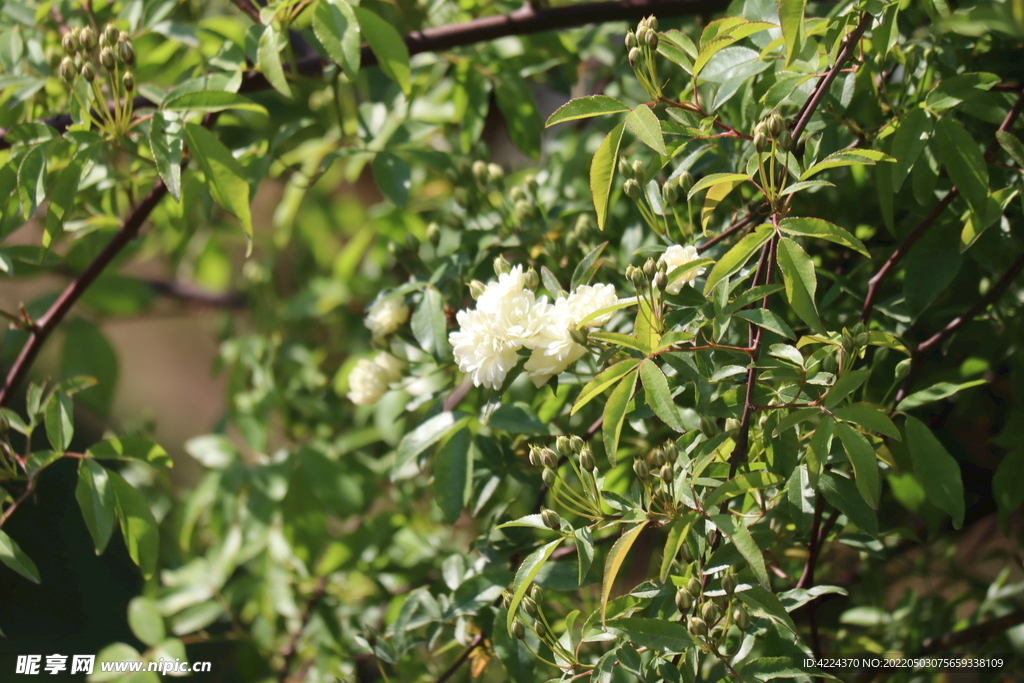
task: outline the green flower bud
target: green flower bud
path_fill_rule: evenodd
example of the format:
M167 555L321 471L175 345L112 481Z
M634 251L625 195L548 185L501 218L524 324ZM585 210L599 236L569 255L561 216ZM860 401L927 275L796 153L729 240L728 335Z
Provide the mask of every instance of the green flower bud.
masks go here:
M595 458L592 452L588 447L581 452L580 457L580 464L583 469L587 471L594 471L596 468L596 463Z
M652 285L660 291L664 292L666 290L668 282L667 280L667 276L665 272L659 271L655 276L652 281Z
M792 150L794 142L791 133L787 130L783 130L777 140L778 147L787 153Z
M543 591L541 587L537 584L533 583L530 588L528 593L530 597L534 600L538 602L542 600Z
M690 617L687 622L689 631L693 635L699 637L707 635L707 625L700 617Z
M634 461L633 468L634 472L640 480L645 481L648 479L650 472L649 468L643 460L638 460Z
M78 71L74 64L73 58L65 56L60 63L59 72L62 79L69 83L73 83L75 79L78 75Z
M87 82L91 83L95 80L96 76L95 72L90 62L85 62L80 70L80 74Z
M675 598L675 604L681 613L686 613L691 607L693 603L693 596L686 588L680 588L677 592Z
M636 34L631 30L626 33L625 39L625 46L629 51L633 48L637 47L638 43Z
M540 285L540 279L538 273L531 266L524 275L524 285L527 289L534 290Z
M456 187L453 193L453 198L458 205L462 207L467 207L470 202L470 196L468 190L464 187Z
M573 452L578 453L582 452L583 449L586 444L582 438L577 435L572 435L570 438L570 444Z
M510 591L503 589L501 593L502 600L502 604L506 610L510 607L513 595Z
M547 630L542 621L537 621L534 625L535 630L538 636L543 639L547 634Z
M478 280L472 280L469 284L470 293L473 299L476 300L483 294L486 289L486 285L482 282ZM531 458L533 452L531 449Z
M733 595L738 584L736 576L731 570L727 570L723 577L721 582L723 590L729 595Z
M542 480L545 485L550 488L554 485L556 478L556 473L553 469L549 468L544 468L542 475Z
M637 62L641 55L641 51L639 47L635 47L630 49L628 53L628 61L631 66L635 66Z
M674 469L672 465L666 464L661 467L660 472L660 476L662 480L665 484L671 484L674 479ZM665 274L658 274L662 276Z
M586 345L588 337L587 330L573 326L569 328L569 334L573 341L581 345Z
M684 541L681 545L680 550L680 554L685 564L689 564L694 560L688 543Z
M627 197L635 200L640 198L641 194L641 188L639 184L636 180L631 178L624 183L623 190Z
M673 204L677 202L679 198L679 190L675 183L669 183L667 182L661 186L663 199L666 204Z
M644 276L643 272L640 268L634 267L632 273L629 279L633 283L635 288L639 289L643 286L644 280Z
M426 227L426 234L427 240L433 244L436 244L440 236L440 226L437 222L433 221Z
M644 179L646 174L644 165L640 160L635 160L632 164L633 177L641 181Z
M76 53L78 49L78 42L76 32L72 30L65 34L62 39L62 47L67 55L72 55Z
M90 51L96 47L96 37L95 33L91 27L87 26L82 28L79 34L79 42L85 51Z
M558 456L554 451L545 447L540 449L540 458L543 465L549 468L556 468L558 461Z
M131 43L127 41L119 41L117 44L118 55L123 62L129 66L134 65L135 59L135 52Z
M108 45L115 45L120 36L120 32L114 24L108 23L104 30L103 37Z
M525 183L529 192L535 194L537 191L539 186L535 176L531 174L525 178Z
M618 170L620 175L627 179L633 178L632 167L628 160L624 158L620 158L618 164Z
M541 513L542 522L551 529L556 530L560 530L560 520L559 516L555 511L548 509L544 509Z
M652 50L656 50L658 46L659 42L659 38L657 33L652 30L648 30L645 36L645 43L648 48Z
M497 183L504 179L505 172L501 166L495 163L491 163L487 165L487 180L493 183Z
M768 139L764 132L758 129L753 136L753 142L756 153L762 153L767 150L769 144Z
M510 199L514 202L518 202L526 200L527 196L524 190L521 187L517 186L512 188L510 192Z
M130 93L134 91L135 85L134 77L131 71L127 71L122 78L122 82L126 92ZM410 234L409 237L416 238Z
M750 624L750 619L749 614L745 608L741 606L737 606L733 612L733 621L739 629L741 631L746 631Z
M658 21L654 15L650 15L646 20L648 28L652 31L657 31L658 27Z
M514 210L518 220L523 221L530 219L535 214L535 206L527 200L524 199L515 203Z
M675 463L678 457L678 449L675 443L669 440L662 448L666 461L670 463Z
M688 581L687 588L691 594L695 596L700 595L703 587L701 582L697 577L692 577Z
M538 614L538 607L535 600L528 596L524 596L521 602L521 605L524 611L532 618L536 618Z
M651 467L658 468L662 467L666 461L664 455L661 451L661 449L655 449L648 455L648 462Z
M496 276L498 276L509 273L511 270L511 265L505 260L503 256L500 255L493 260L493 269Z
M708 624L712 624L718 621L720 614L718 607L712 601L707 601L702 606L701 611L701 615L704 621Z
M767 115L765 120L766 122L768 133L773 139L779 136L784 128L784 121L777 111L773 110Z
M516 638L520 640L525 639L526 635L526 630L525 626L521 620L518 617L513 620L512 627L512 631Z
M108 71L113 71L115 67L116 61L113 51L108 47L101 48L99 60L102 67Z
M650 256L646 261L643 267L643 272L646 278L649 279L653 278L658 271L656 261Z
M556 450L561 457L569 457L572 453L571 440L566 436L558 436L556 439Z
M474 178L478 183L482 183L486 182L487 176L487 163L481 160L476 160L472 166L472 174Z

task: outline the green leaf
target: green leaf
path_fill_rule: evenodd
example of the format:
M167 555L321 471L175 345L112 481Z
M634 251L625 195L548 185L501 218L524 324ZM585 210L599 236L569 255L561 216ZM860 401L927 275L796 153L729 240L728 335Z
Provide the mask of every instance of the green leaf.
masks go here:
M797 627L789 615L778 596L766 589L759 586L753 586L747 590L736 593L736 596L746 605L753 614L767 617L784 625L793 633L797 633Z
M964 128L960 123L949 115L936 121L936 139L938 155L951 179L975 214L983 214L988 196L989 175L987 165L976 141Z
M411 72L409 51L402 36L393 26L371 11L362 7L354 7L353 11L358 20L362 36L366 40L377 59L382 71L401 88L402 92L408 96L411 92Z
M149 144L159 175L173 198L177 201L181 202L181 164L183 144L183 128L180 119L175 115L156 110L152 115L150 122Z
M826 471L821 473L819 480L819 488L826 501L845 515L860 529L872 536L877 536L878 532L877 514L873 508L867 504L854 483L844 477L839 476L831 472Z
M84 167L92 158L95 151L94 147L87 147L77 153L59 174L52 190L46 218L46 229L43 236L42 245L48 248L54 239L58 238L63 231L65 223L71 211L75 208L78 189Z
M987 380L979 379L960 384L945 382L939 382L925 389L909 395L898 404L897 410L905 411L950 397L966 389L985 384Z
M837 405L845 398L860 387L864 382L869 374L867 370L857 370L846 373L838 378L830 390L824 403L827 408L831 408Z
M835 243L852 249L870 258L870 253L861 241L844 229L837 225L821 219L801 217L783 219L778 226L783 233L800 236L814 237Z
M808 474L812 486L816 486L819 474L828 457L835 430L835 420L831 417L822 418L813 433L806 453Z
M141 437L126 436L113 438L95 444L87 450L87 455L97 459L139 460L154 466L173 467L173 462L164 448L149 440Z
M257 55L260 69L273 88L289 99L293 98L292 93L282 65L279 48L280 34L273 25L267 25L259 39Z
M89 459L81 459L75 494L85 522L93 541L96 554L101 554L105 549L113 531L116 505L113 489L106 471L99 463Z
M685 542L697 514L695 511L689 511L673 522L671 526L665 543L659 575L659 579L663 583L667 581L671 571L673 563L680 549ZM705 505L706 509L711 507Z
M444 299L438 290L431 285L424 290L423 297L412 316L411 323L413 334L424 350L433 354L435 358L439 360L445 357L449 352L449 346L447 336L447 322L444 312Z
M799 176L799 180L804 181L825 170L833 168L855 165L872 165L879 161L891 162L896 160L880 151L858 148L843 149L828 156L820 162L816 163Z
M764 21L746 21L738 17L728 17L711 22L704 30L701 40L701 49L693 65L692 72L695 78L718 52L740 40L761 31L773 28L777 25ZM676 31L674 35L683 35Z
M354 80L358 72L361 58L361 36L360 27L353 9L346 0L321 0L316 7L313 18L313 32L333 61L341 66L343 71L349 80Z
M504 118L510 139L521 151L534 160L539 160L541 136L544 129L533 91L528 81L513 72L500 72L504 74L497 81L495 91L496 102Z
M662 156L668 156L668 151L665 144L660 121L650 108L645 104L640 104L629 113L625 119L625 123L636 136L645 144Z
M240 220L249 241L248 252L252 250L253 227L249 201L249 187L244 170L228 149L211 132L199 125L185 123L185 133L190 151L200 164L206 178L206 182L213 198L217 203Z
M996 469L992 481L993 496L997 504L1000 527L1006 537L1010 537L1010 515L1020 508L1024 501L1024 486L1020 486L1020 473L1024 471L1024 449L1017 448L1006 453Z
M129 603L127 613L128 623L134 635L145 644L152 647L164 640L166 633L164 622L156 602L150 598L142 596L136 596Z
M841 680L818 669L805 669L797 665L799 661L792 657L761 657L744 665L741 672L744 680L763 681L785 678L822 678L830 680Z
M589 527L582 526L574 530L575 543L577 551L578 565L578 574L577 583L582 586L595 557L593 537Z
M941 111L953 108L967 100L973 99L989 90L1001 80L999 76L991 73L976 72L958 74L944 79L927 95L926 106L933 111Z
M757 249L767 241L773 233L773 226L766 224L759 226L756 230L742 238L721 258L708 275L703 292L705 296L709 295L720 281L728 277L743 267Z
M933 120L926 110L921 108L913 108L907 115L901 118L892 142L892 154L896 160L891 169L892 188L894 192L898 191L906 178L917 161L932 135L934 127Z
M365 500L361 478L347 471L343 459L333 459L316 449L308 446L300 448L296 456L300 471L311 491L325 510L332 514L342 518L359 513L365 507Z
M584 386L571 410L570 415L574 415L583 407L626 374L635 370L641 361L637 359L627 359L613 365L600 373Z
M155 572L159 547L159 537L158 526L150 508L143 495L115 472L106 470L116 498L116 510L125 544L132 559L140 569L144 578L148 580Z
M786 47L786 53L785 66L789 66L795 54L800 50L802 43L804 15L806 0L776 0L782 32Z
M936 506L950 514L955 528L960 529L963 523L965 511L964 491L960 468L957 462L946 450L941 443L922 422L911 416L906 416L905 428L907 445L912 460L914 476L923 487L927 499Z
M783 238L778 242L778 263L782 271L787 299L798 316L815 331L820 332L824 329L818 313L815 300L817 282L813 263L805 251L793 239Z
M817 180L808 180L806 181L800 181L786 186L779 194L779 196L786 196L814 187L835 187L835 184L827 181Z
M551 115L545 124L545 128L559 123L609 114L626 112L630 111L629 107L616 99L602 95L574 98L562 106Z
M604 259L598 259L609 242L605 241L598 245L586 254L574 270L571 280L570 289L575 290L581 285L588 285L602 264Z
M901 435L898 429L891 419L877 407L861 403L839 408L832 409L832 413L839 419L858 424L863 428L901 441Z
M73 405L71 399L61 391L53 394L47 404L45 416L46 433L51 446L55 451L64 452L70 445L74 431L73 424Z
M690 188L687 199L692 199L695 194L704 189L714 186L724 184L735 184L751 179L746 174L736 173L715 173L703 177Z
M637 647L646 647L650 650L672 652L682 652L697 645L696 641L691 636L685 624L663 619L631 617L608 620L605 624L605 629L626 639Z
M472 444L472 433L464 428L455 433L438 451L433 470L435 498L447 522L454 523L469 502L472 491L473 461L471 450Z
M40 578L38 570L35 564L24 552L17 543L0 529L0 561L19 574L36 584L40 584Z
M1011 186L993 192L987 200L983 214L970 213L963 227L960 236L959 253L964 253L975 243L988 228L997 223L1004 213L1009 203L1019 192L1018 188Z
M618 443L627 407L633 395L638 373L630 372L626 377L622 379L610 395L603 412L602 438L610 465L615 468Z
M76 400L105 415L109 412L119 373L117 354L100 328L93 323L80 318L73 318L65 324L66 334L63 344L61 360L61 375L66 378L85 375L95 377L99 384L77 393Z
M719 486L706 497L703 503L704 510L710 510L722 502L747 492L747 491L766 488L780 484L782 480L778 476L765 471L755 471L739 475Z
M374 158L372 165L372 171L375 182L382 193L398 207L404 208L407 202L411 181L411 167L406 161L394 154L386 152L380 152Z
M609 551L605 562L603 582L601 592L601 610L602 622L604 622L607 609L607 605L614 582L629 552L640 533L645 527L649 520L644 520L625 532L617 539Z
M624 122L619 124L605 137L594 156L590 168L590 187L596 213L598 228L603 231L607 218L612 184L615 168L618 158L618 153L625 126Z
M787 497L793 511L792 516L801 534L808 534L813 525L813 520L815 504L815 491L810 482L810 476L806 467L801 464L793 470L787 485Z
M392 473L396 473L408 463L440 440L447 434L463 423L469 416L463 417L463 414L446 411L434 416L403 436L397 448L396 460Z
M763 328L787 338L791 339L795 338L795 334L792 330L779 316L767 309L757 308L737 311L735 315Z
M596 310L580 320L577 326L581 328L587 326L592 321L609 313L638 304L638 300L636 296L632 297L620 298L615 304Z
M880 485L876 455L874 448L865 437L847 424L839 421L835 426L836 434L840 440L853 466L857 488L861 495L872 509L877 509L880 495Z
M667 379L661 369L651 360L647 360L640 365L640 375L645 391L646 400L654 412L664 423L677 432L682 432L686 431L679 415L679 411L673 401Z
M47 165L46 150L49 145L47 141L31 149L22 159L18 169L18 189L22 207L22 214L26 220L33 214L38 206L46 198Z
M1007 154L1020 166L1024 169L1024 144L1018 138L1008 131L996 131L996 137L1000 145Z
M223 111L229 109L252 111L268 115L266 108L239 94L220 90L202 90L183 93L166 100L161 105L161 110L165 112L181 112L188 111L211 112Z
M508 608L508 612L506 620L506 630L511 636L512 632L512 624L522 600L537 574L550 557L553 552L562 542L564 538L560 537L540 547L524 559L517 569L513 584L513 596Z
M762 552L753 539L743 520L729 515L713 515L712 519L722 532L728 536L736 548L746 561L757 579L766 589L770 589L770 582L766 569Z

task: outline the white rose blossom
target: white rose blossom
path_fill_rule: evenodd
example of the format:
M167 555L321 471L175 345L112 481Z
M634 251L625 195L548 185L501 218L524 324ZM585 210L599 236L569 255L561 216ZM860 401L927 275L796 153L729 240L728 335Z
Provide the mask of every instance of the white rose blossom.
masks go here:
M401 297L396 296L381 301L370 307L364 323L371 332L374 338L381 338L397 330L409 317L409 309L402 301Z
M487 312L478 310L462 310L457 315L460 329L449 334L449 341L452 346L455 359L460 370L470 374L474 385L497 389L501 386L508 372L518 362L517 345L499 338L496 321Z
M354 403L358 405L371 405L377 402L388 389L388 385L401 379L405 368L405 363L388 352L380 352L372 359L360 359L350 373L348 378L349 390L347 397Z
M669 276L674 269L687 264L699 258L696 248L692 245L684 247L677 245L672 245L658 259L659 263L665 262ZM698 276L702 275L706 269L702 267L691 271L667 283L666 291L671 294L678 294L684 285L692 284Z

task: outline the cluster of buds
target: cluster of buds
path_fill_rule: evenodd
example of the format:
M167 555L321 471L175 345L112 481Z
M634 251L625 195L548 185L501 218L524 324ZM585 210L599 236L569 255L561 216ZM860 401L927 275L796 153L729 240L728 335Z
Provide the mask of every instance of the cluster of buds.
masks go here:
M643 48L656 51L659 41L657 33L658 23L656 17L650 16L640 21L635 32L630 30L625 37L625 45L628 51L628 58L631 66L635 66L642 53Z
M122 134L127 131L132 115L132 94L137 86L131 69L135 62L135 51L127 32L119 30L114 24L108 23L98 35L90 26L70 29L62 38L62 46L65 54L59 66L60 77L66 82L90 121L101 127L105 127ZM102 86L105 81L115 102L113 109L109 108ZM101 120L93 121L90 113L89 99L93 102ZM77 87L78 83L84 84L84 99Z
M644 457L638 454L634 461L633 467L635 474L643 481L647 481L651 476L655 472L664 484L671 484L675 477L675 464L678 457L678 447L671 441L659 448L655 448Z
M574 249L577 245L586 240L591 231L593 223L589 213L580 213L574 226L565 236L566 249Z
M668 205L676 204L681 198L685 198L690 189L693 185L694 181L690 173L685 171L674 178L670 179L663 184L661 189L663 201Z
M581 437L574 435L570 436L559 436L556 440L556 448L559 455L568 458L578 458L579 464L582 470L592 472L596 469L596 461L591 448Z
M477 160L472 164L471 171L474 179L479 187L484 190L492 188L500 189L505 175L503 168L499 165L495 163L488 163L482 160Z
M619 159L618 169L619 173L625 180L623 187L623 191L630 199L637 200L642 196L642 188L643 184L646 180L646 169L641 161L635 160L631 163L624 158Z
M526 177L523 187L518 185L512 188L510 192L510 198L513 204L515 217L518 221L523 222L537 218L539 214L536 202L530 200L530 196L535 196L538 188L538 184L535 176L530 175Z
M532 622L532 627L536 634L543 640L548 634L547 626L539 605L542 598L541 587L534 583L530 588L528 594L523 597L519 605L520 613L515 616L512 623L512 632L515 637L521 640L526 638L526 624L521 617L524 612ZM512 594L505 589L502 593L503 606L507 609L511 608Z
M668 284L667 275L667 264L662 260L656 261L649 257L642 267L627 266L625 274L627 279L632 283L638 292L648 287L664 292Z
M530 446L529 458L530 462L533 466L542 468L542 480L547 487L552 487L557 477L556 470L558 463L558 454L550 448L538 446Z
M870 334L865 326L862 322L858 322L854 326L852 330L844 327L841 336L841 346L839 364L839 369L840 373L844 373L851 369L863 349L868 345L870 338Z
M703 587L701 581L695 577L690 578L685 586L678 588L675 597L675 605L684 616L693 611L686 619L688 629L694 637L703 638L716 631L725 631L730 623L735 624L740 631L746 631L750 624L749 614L745 607L733 599L736 583L735 573L729 568L723 578L723 587L729 582L732 590L726 587L727 596L714 599L702 594Z
M772 109L755 128L753 138L755 150L759 153L767 151L773 140L778 148L787 152L791 150L793 145L793 139L780 114Z

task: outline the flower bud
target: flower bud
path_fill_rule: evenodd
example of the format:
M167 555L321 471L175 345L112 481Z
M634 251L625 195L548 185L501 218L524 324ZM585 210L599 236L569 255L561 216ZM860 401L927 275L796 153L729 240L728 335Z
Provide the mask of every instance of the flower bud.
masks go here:
M524 190L521 187L517 186L513 187L510 193L510 199L514 202L518 202L526 200L527 196Z
M649 468L643 460L638 459L634 462L633 467L634 472L640 480L645 481L648 479L650 472Z
M662 480L665 484L671 484L674 479L674 469L672 465L666 464L661 467L659 474Z
M91 51L96 45L96 37L95 33L91 27L87 26L82 28L79 34L79 42L85 51Z
M786 152L792 151L793 146L793 139L791 133L787 130L783 130L777 140L779 148Z
M72 83L78 75L78 71L75 66L72 58L66 55L62 60L59 69L60 76L68 83Z
M108 23L105 27L103 34L103 37L108 45L115 45L120 36L120 32L114 24Z
M135 52L131 43L126 41L119 41L117 44L117 49L120 59L129 66L134 65L135 59Z
M780 114L776 111L772 110L765 119L767 127L768 133L773 139L779 136L784 128L784 122Z
M555 511L548 509L544 509L541 513L541 517L544 524L551 529L556 530L560 530L560 520L559 516Z
M640 268L634 267L632 273L629 277L630 281L633 283L635 288L640 289L643 285L644 281L644 277L643 272Z
M657 49L659 42L659 38L657 33L652 30L648 30L645 35L645 43L648 48L652 50Z
M756 153L763 153L768 148L768 139L764 132L758 129L753 136L753 142Z
M550 488L554 485L556 478L556 473L553 469L545 467L542 473L542 480L545 485Z
M509 273L511 271L511 267L507 260L505 260L503 256L499 255L493 260L493 267L495 275L498 276Z
M535 630L539 638L544 638L547 634L547 630L545 626L542 621L537 621L534 625Z
M487 176L487 163L481 160L476 160L472 166L472 174L474 178L478 183L482 183L486 182Z
M115 67L116 61L113 51L108 47L101 48L99 60L102 67L108 71L113 71Z
M705 636L707 633L707 627L705 621L698 617L690 617L687 622L690 633L695 636Z
M570 326L568 330L571 339L576 343L580 345L587 345L588 333L586 329L582 329L575 326Z
M657 265L655 261L652 257L649 257L645 263L643 267L643 272L646 278L649 279L653 278L657 272Z
M556 453L550 449L542 446L539 451L539 458L544 467L551 468L556 468L558 461L558 457Z
M497 183L503 180L505 174L503 168L499 165L495 163L491 163L487 165L487 180L493 183Z
M72 55L76 53L78 48L78 41L76 32L73 30L65 34L62 39L62 47L67 55Z
M680 549L680 554L685 564L690 564L693 560L693 556L688 543L684 540L681 544Z
M750 621L749 614L745 608L741 606L737 606L733 612L733 620L740 631L745 631L749 627Z
M531 266L524 275L524 285L526 289L534 290L540 285L540 279L538 273Z
M691 577L687 584L687 588L692 595L696 596L700 594L702 590L702 584L700 580L695 577Z
M583 469L591 472L596 469L596 463L595 458L591 450L587 447L580 453L580 464Z
M131 71L127 71L122 78L122 82L126 92L131 93L135 88L135 84L134 77ZM411 234L408 236L415 238Z
M674 442L669 441L661 448L667 462L671 463L675 463L678 457L678 448Z
M662 271L658 271L652 281L653 286L659 290L664 292L666 290L668 282L666 273Z
M535 194L537 191L539 186L535 176L531 174L525 177L525 182L528 191Z
M650 15L646 20L648 28L652 31L657 31L658 27L658 21L654 15Z
M482 282L478 280L472 280L469 284L469 288L472 298L476 301L486 290L486 285Z
M627 179L633 178L632 167L628 160L624 158L620 158L618 164L618 170L620 175Z
M635 66L637 61L641 55L641 51L639 47L635 47L630 49L628 53L628 61L631 66Z
M670 183L666 182L662 187L662 195L663 199L666 204L673 204L677 202L679 198L679 190L675 183Z
M639 184L636 180L631 178L624 183L623 190L627 197L635 200L640 198L641 194L641 188Z
M519 221L524 221L529 219L534 215L535 211L534 205L527 200L522 200L515 203L514 208L516 216Z
M572 450L576 453L580 453L586 444L582 438L577 435L571 435L570 438L570 443Z
M680 588L677 592L675 598L675 603L680 612L685 613L689 610L693 603L693 596L686 588Z
M528 593L530 597L534 600L539 602L542 598L543 592L542 588L537 584L533 583L530 588Z
M521 605L524 611L532 618L536 618L538 614L538 607L536 601L528 596L524 596L521 602Z
M638 46L637 38L636 34L631 30L626 33L625 39L625 47L630 50Z
M463 207L467 207L470 202L470 196L468 190L464 187L455 187L452 196L457 205Z
M731 570L727 570L724 575L721 582L723 590L729 595L733 595L738 584L736 576Z
M521 640L525 639L526 635L526 630L525 626L521 620L518 617L513 620L512 629L513 633L517 639Z
M692 176L689 172L684 171L677 178L678 185L682 193L688 193L694 184L694 180Z
M565 436L558 436L556 439L556 450L561 457L568 457L573 453L569 437Z
M715 623L718 619L720 615L720 612L717 606L711 601L707 601L702 606L701 611L701 615L705 622L709 624Z
M506 610L510 607L513 596L511 592L507 590L503 589L501 593L503 607L504 606Z
M633 177L641 181L644 179L646 174L644 165L640 160L635 160L632 164Z
M648 455L648 461L651 467L658 468L662 467L666 461L664 455L661 451L661 449L655 449Z
M95 72L90 62L85 62L80 70L80 74L87 82L92 83L96 77Z

